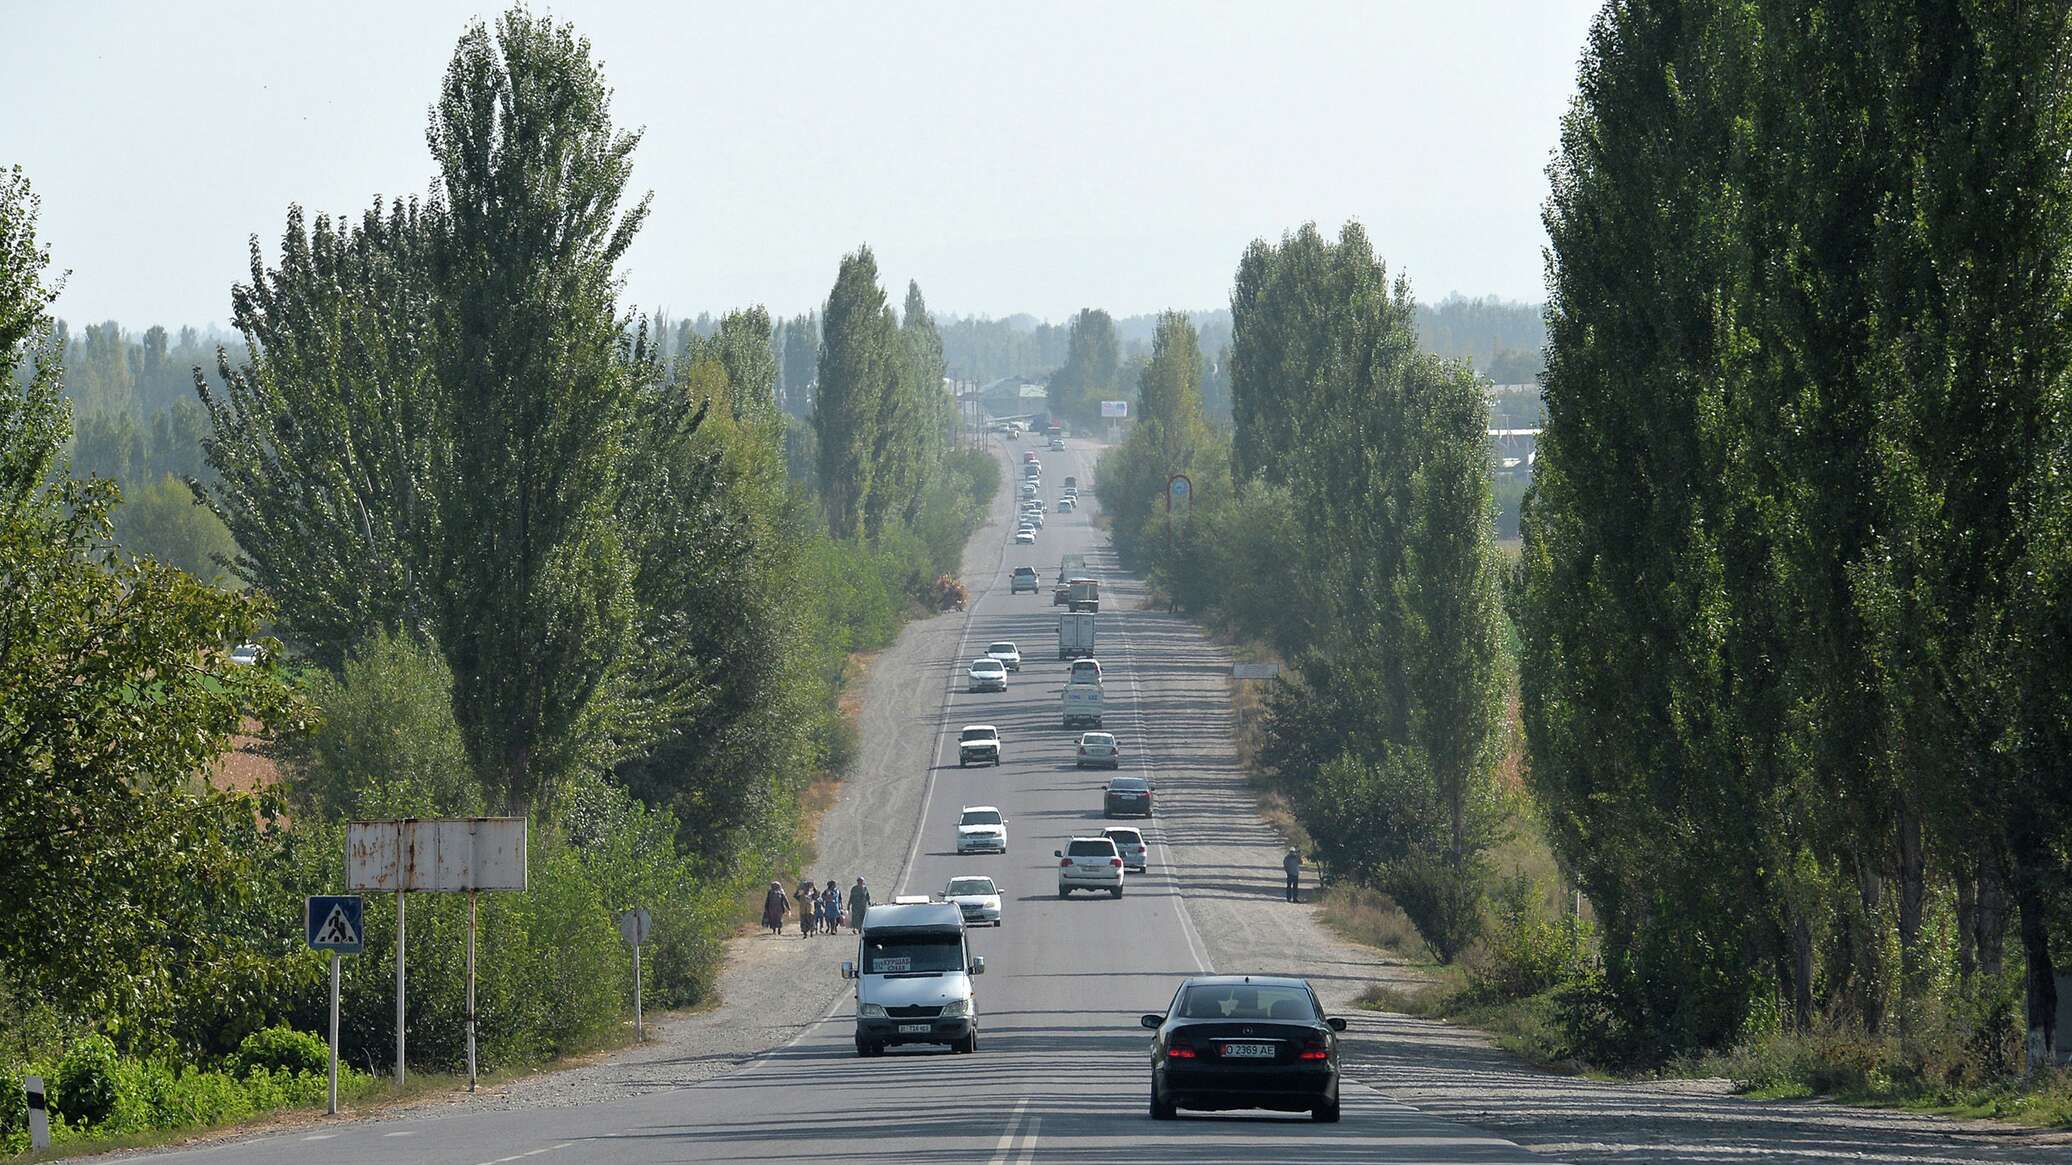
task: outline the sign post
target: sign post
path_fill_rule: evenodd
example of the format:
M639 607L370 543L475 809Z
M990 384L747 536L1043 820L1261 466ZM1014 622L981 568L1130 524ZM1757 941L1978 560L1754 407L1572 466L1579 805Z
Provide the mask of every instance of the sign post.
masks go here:
M637 1042L644 1039L642 998L641 948L651 929L651 914L646 908L637 908L623 912L619 917L618 926L623 938L633 949L634 971L634 1005Z
M330 990L329 1024L328 1113L337 1115L337 1065L340 1036L340 960L343 955L361 953L364 947L364 900L359 895L329 896L308 896L305 901L305 940L311 948L329 952Z
M407 892L464 892L470 896L466 956L466 1025L470 1090L476 1086L475 946L477 890L527 889L527 821L523 818L410 819L349 822L347 837L348 889L395 893L397 902L396 1025L396 1085L405 1081L405 907Z

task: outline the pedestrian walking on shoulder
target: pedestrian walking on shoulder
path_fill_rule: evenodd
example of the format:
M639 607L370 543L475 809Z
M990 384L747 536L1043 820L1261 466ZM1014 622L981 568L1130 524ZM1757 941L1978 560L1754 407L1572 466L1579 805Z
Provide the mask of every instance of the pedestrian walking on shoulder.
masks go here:
M1290 847L1287 851L1282 863L1286 877L1286 901L1293 903L1300 903L1300 880L1302 860L1298 852L1294 847Z
M817 889L811 881L802 882L795 896L798 909L802 937L812 937L818 918Z
M863 877L859 875L849 892L848 918L852 933L859 933L864 916L871 903L870 893Z
M789 901L781 887L781 883L773 880L770 884L765 901L762 920L764 926L774 935L781 931L785 914L789 911Z
M821 891L820 898L822 913L822 927L827 934L838 935L841 926L843 897L836 880L830 879Z

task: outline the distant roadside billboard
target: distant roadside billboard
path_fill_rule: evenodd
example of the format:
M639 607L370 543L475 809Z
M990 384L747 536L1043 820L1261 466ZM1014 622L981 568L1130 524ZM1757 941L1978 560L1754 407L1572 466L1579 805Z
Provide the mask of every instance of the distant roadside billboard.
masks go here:
M1101 416L1105 419L1113 419L1126 418L1128 414L1128 401L1104 400L1101 404Z

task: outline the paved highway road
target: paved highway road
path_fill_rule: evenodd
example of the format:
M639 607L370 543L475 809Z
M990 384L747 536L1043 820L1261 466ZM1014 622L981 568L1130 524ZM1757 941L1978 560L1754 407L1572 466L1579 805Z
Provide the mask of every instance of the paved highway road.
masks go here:
M1136 1023L1141 1012L1162 1010L1181 976L1203 971L1314 974L1303 951L1275 947L1276 926L1246 924L1262 966L1214 966L1200 926L1234 926L1234 909L1299 917L1299 908L1258 904L1270 891L1255 871L1210 864L1234 835L1259 829L1242 802L1189 788L1203 733L1228 733L1224 684L1210 665L1156 666L1172 617L1135 609L1137 590L1118 574L1088 511L1051 516L1035 548L1012 546L1012 485L980 538L994 540L999 553L975 555L992 573L967 577L974 603L955 654L930 661L941 698L934 746L917 833L883 840L907 852L900 892L937 891L956 873L988 873L1004 887L1005 925L974 932L988 971L977 983L982 1036L976 1056L905 1047L868 1060L854 1055L848 994L829 1017L748 1067L695 1086L568 1108L469 1112L337 1125L162 1155L214 1162L294 1162L317 1165L735 1161L1128 1162L1546 1161L1488 1133L1428 1116L1347 1082L1341 1125L1281 1114L1193 1114L1156 1126L1146 1117L1148 1035ZM1111 585L1099 620L1110 729L1122 739L1130 770L1154 777L1165 811L1149 825L1151 868L1130 878L1125 896L1056 898L1054 848L1101 827L1100 791L1108 775L1072 767L1075 733L1058 725L1058 695L1066 667L1055 659L1056 612L1047 593L1062 554L1077 552ZM1011 823L1006 856L956 857L955 820L963 804L999 805ZM1026 661L1003 695L965 692L964 666L996 638L1019 642ZM959 770L954 737L963 723L996 723L1004 736L1003 765ZM1067 474L1090 485L1093 451L1077 442L1064 453L1043 453L1052 508ZM1008 571L1023 563L1036 566L1045 587L1037 596L1010 594ZM830 981L852 944L818 939ZM1023 445L1007 444L1001 457L1016 461Z

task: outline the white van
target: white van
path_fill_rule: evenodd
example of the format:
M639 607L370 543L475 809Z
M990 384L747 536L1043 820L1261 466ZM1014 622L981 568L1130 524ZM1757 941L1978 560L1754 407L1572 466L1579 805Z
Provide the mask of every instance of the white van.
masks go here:
M961 907L951 902L907 901L869 907L863 921L857 961L841 963L842 977L857 981L855 1045L858 1056L879 1055L887 1045L912 1043L943 1044L960 1053L975 1053L980 1028L971 978L984 972L984 959L969 954Z

